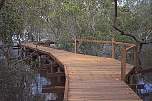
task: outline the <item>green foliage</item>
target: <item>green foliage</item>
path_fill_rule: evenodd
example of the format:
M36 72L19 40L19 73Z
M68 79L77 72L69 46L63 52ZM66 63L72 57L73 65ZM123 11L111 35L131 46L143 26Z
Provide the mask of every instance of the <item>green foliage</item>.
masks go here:
M80 8L79 5L75 4L77 3L71 2L71 0L68 0L64 2L63 5L63 9L70 14L75 15L76 15L80 12Z
M19 4L18 6L18 1L16 0L16 2L14 1L10 1L5 4L5 6L1 9L0 14L0 23L1 21L0 30L1 28L0 33L0 37L4 42L8 43L9 42L10 44L11 40L11 37L13 33L19 34L23 28L23 26L24 20L19 8L18 9Z
M65 50L72 51L73 46L74 47L73 43L71 43L72 39L70 38L69 33L64 33L63 37L59 37L62 39L59 39L57 45L58 43L58 48L65 49Z
M134 39L131 38L131 37L123 35L117 34L116 34L114 38L115 38L116 41L125 42L135 43Z
M8 41L11 37L12 33L22 33L26 28L27 32L31 34L37 38L43 33L53 34L57 40L62 39L61 37L65 38L65 33L69 33L68 38L74 38L75 36L90 37L94 37L100 40L110 40L115 33L117 34L118 32L114 32L112 26L113 22L113 18L114 6L111 0L55 0L23 0L25 1L17 0L9 0L0 12L0 21L3 23L0 25L1 31L0 29L1 38ZM128 0L122 3L124 4L118 6L118 14L117 25L123 30L127 32L131 33L135 36L140 39L146 38L150 35L152 28L151 2L148 0L144 1L132 0ZM120 40L130 41L133 39L128 39L127 37L116 35L116 38Z
M107 41L105 40L109 41L112 40L112 36L113 38L112 34L107 33L103 33L99 31L100 32L92 33L84 33L80 34L80 36L78 37L83 38L91 39L94 40L92 39L97 40L102 40Z
M118 24L120 27L120 28L129 33L130 33L136 37L137 39L142 40L152 40L152 16L151 18L152 14L152 2L148 0L139 1L137 0L127 0L124 6L120 7L119 6L119 11Z

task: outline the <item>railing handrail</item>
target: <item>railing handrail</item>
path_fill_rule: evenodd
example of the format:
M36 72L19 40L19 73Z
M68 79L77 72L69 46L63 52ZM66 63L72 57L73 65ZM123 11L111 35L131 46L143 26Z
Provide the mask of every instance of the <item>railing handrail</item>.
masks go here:
M134 52L134 66L138 65L137 64L137 46L134 44L130 43L126 43L115 41L114 38L110 41L104 41L98 40L92 39L94 40L85 38L81 38L79 39L75 39L74 43L75 41L75 53L77 53L77 48L80 48L77 46L81 46L77 44L82 44L82 42L96 43L99 44L111 44L112 46L112 58L115 58L115 46L118 45L122 46L121 49L121 79L124 80L125 80L126 72L126 68L127 60L126 62L127 58L127 52L131 50L132 48Z
M75 42L92 42L90 43L94 42L92 43L105 44L112 44L113 41L116 45L122 45L131 46L135 46L135 44L123 42L115 41L116 40L112 41L113 40L109 41L98 40L92 39L80 38L81 39L76 39L77 41Z

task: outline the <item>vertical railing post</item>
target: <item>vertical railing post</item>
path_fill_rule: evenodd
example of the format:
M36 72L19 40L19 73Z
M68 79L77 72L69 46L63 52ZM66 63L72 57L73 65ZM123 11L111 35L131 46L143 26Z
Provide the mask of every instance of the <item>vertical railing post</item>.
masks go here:
M23 46L21 49L21 59L24 59L25 57L25 51Z
M137 64L137 60L138 62L137 57L138 59L137 54L137 46L135 46L133 52L134 50L133 54L134 52L134 61L133 59L134 63L135 68L136 67L138 63Z
M121 50L121 80L125 80L126 72L126 59L127 55L126 48L123 46Z
M74 41L76 42L74 42L75 46L74 44L75 48L75 53L77 53L77 39L76 36Z
M112 40L112 58L115 58L115 41L113 37Z
M41 55L39 53L38 58L38 67L42 66L41 65L42 59L41 60Z

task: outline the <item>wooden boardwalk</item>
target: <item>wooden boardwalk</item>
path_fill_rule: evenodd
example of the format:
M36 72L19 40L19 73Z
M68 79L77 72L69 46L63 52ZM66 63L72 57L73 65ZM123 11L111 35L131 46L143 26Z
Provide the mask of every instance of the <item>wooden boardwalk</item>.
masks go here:
M63 65L66 71L66 76L68 80L67 84L66 82L66 87L68 87L65 92L68 95L64 94L67 99L67 101L142 101L125 82L121 81L121 65L120 61L110 58L91 56L87 55L77 54L70 52L68 52L51 48L41 46L37 46L37 48L36 49L36 45L28 43L23 45L24 47L40 51L50 56ZM127 65L127 74L134 67L128 64Z

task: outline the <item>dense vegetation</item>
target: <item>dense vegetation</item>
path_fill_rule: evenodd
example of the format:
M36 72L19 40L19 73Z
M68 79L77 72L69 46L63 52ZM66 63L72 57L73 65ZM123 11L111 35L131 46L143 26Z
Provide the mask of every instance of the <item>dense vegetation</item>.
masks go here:
M122 33L113 28L113 24L115 20L115 5L114 0L0 0L0 51L2 59L0 60L3 65L0 65L0 88L8 88L6 89L0 89L0 98L4 101L8 101L8 96L17 101L26 101L30 99L26 98L23 98L25 90L22 90L24 86L22 81L33 77L24 75L32 72L27 71L28 66L24 65L23 67L24 62L17 62L16 60L12 60L10 52L14 40L11 38L16 35L18 42L23 41L39 41L43 39L49 39L55 41L59 43L63 43L68 40L73 40L77 37L89 37L94 38L100 40L111 40L113 36L117 40L122 41L137 42L132 38L134 37L144 44L152 42L152 0L118 0L118 4L117 6L118 12L117 19L115 25L120 29L126 33L129 33L132 37L125 35L121 35ZM63 44L59 47L68 47L72 44ZM15 74L13 76L9 76L13 74L11 73ZM20 68L22 64L23 68ZM17 75L21 75L20 77ZM29 88L24 88L25 89Z
M76 0L78 1L72 0L23 0L6 0L5 4L0 11L1 15L1 31L0 29L1 38L4 40L11 38L10 36L14 33L17 34L22 35L26 33L30 36L33 36L37 40L46 36L54 36L56 41L64 36L68 35L68 38L73 38L76 36L88 36L99 37L106 34L110 34L115 37L120 32L117 32L112 28L114 16L114 2L111 0ZM152 17L151 19L152 13L152 4L151 0L124 0L118 3L118 16L116 24L122 29L127 32L131 33L135 36L141 40L147 41L151 40L151 33L152 23L151 25ZM117 38L123 40L126 38L121 37Z

